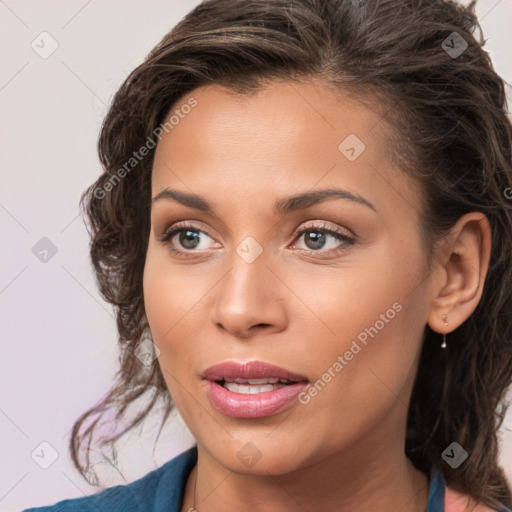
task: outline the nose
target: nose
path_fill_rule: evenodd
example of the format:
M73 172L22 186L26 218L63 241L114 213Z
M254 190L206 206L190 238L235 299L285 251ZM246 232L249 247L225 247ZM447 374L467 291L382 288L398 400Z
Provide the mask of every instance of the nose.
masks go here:
M248 339L262 332L270 334L279 332L286 328L287 316L285 305L285 289L276 276L277 270L271 271L268 265L268 260L263 252L257 259L251 262L246 261L236 253L233 254L233 264L231 268L215 289L216 295L210 319L217 328L228 332L239 339Z

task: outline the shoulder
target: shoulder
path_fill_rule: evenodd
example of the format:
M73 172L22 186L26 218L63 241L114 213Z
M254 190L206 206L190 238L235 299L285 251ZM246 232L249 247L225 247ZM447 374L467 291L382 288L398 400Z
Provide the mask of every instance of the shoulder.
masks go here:
M473 498L466 494L463 494L447 486L445 490L445 512L502 512L502 511L491 508L481 503L479 503Z
M181 498L186 479L196 461L197 453L194 447L177 456L160 467L150 472L132 483L111 487L89 496L64 500L50 506L26 509L22 512L98 512L104 510L111 512L147 512L159 509L164 505L169 512Z

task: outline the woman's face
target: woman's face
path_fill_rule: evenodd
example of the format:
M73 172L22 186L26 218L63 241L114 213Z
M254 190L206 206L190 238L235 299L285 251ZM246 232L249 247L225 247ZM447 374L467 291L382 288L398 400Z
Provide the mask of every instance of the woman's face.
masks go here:
M388 161L384 117L314 81L306 84L271 82L256 94L241 96L215 85L198 88L173 108L182 114L157 145L152 178L152 196L151 229L144 273L144 302L154 341L161 353L158 359L171 396L201 448L222 466L238 472L283 474L341 452L364 463L381 450L403 451L407 407L431 300L425 256L420 243L419 186ZM214 380L233 374L233 369L206 372L213 366L229 361L240 364L238 378L281 377L285 374L272 368L266 373L259 367L242 365L256 361L271 364L296 375L296 382L274 391L274 384L228 384L229 390ZM321 200L306 196L303 200L291 198L328 189L341 191ZM158 240L173 227L182 228L165 242Z

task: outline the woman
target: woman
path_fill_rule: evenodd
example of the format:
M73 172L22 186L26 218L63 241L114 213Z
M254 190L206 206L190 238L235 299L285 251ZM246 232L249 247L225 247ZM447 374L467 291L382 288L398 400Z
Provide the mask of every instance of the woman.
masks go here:
M92 234L91 255L102 294L116 308L122 358L118 381L107 398L76 421L70 449L77 468L90 478L92 445L109 446L141 421L161 400L166 405L164 421L175 406L198 444L136 482L38 510L221 511L370 510L410 512L511 510L512 495L498 460L497 432L506 410L505 393L512 380L512 286L511 123L506 117L504 87L485 50L473 8L442 0L289 0L207 0L194 9L159 43L119 89L102 128L98 149L105 172L82 196ZM113 410L116 423L126 425L110 437L97 437L98 424ZM130 417L128 407L143 398L145 406Z

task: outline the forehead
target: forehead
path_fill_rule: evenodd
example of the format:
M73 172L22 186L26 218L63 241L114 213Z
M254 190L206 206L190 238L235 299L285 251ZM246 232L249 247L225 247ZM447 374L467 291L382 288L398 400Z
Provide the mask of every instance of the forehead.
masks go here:
M339 92L314 79L306 82L266 81L261 88L248 94L237 93L230 89L217 85L204 86L196 89L175 104L168 115L178 122L172 127L172 136L167 138L162 146L181 145L195 139L199 150L215 152L234 143L247 154L253 149L254 156L260 155L257 147L280 151L297 149L296 144L304 151L310 150L337 149L339 142L350 133L366 138L366 145L376 147L382 137L380 130L374 130L382 118L380 104L363 105L360 101ZM177 116L192 97L197 103L196 107L178 120Z
M366 195L377 197L376 185L384 178L397 192L400 187L396 182L407 180L406 176L391 168L386 134L389 129L382 116L382 105L365 103L333 89L318 81L310 81L301 83L272 81L250 94L240 94L221 86L211 85L197 88L176 103L168 114L178 120L168 132L164 134L156 149L152 183L153 195L166 187L180 188L185 191L193 187L197 193L211 196L211 190L244 194L256 198L267 196L279 196L312 188L316 185L349 187L357 194L366 188ZM411 195L411 183L407 183L403 193ZM194 109L182 107L195 101Z

